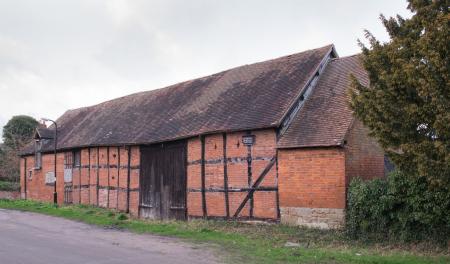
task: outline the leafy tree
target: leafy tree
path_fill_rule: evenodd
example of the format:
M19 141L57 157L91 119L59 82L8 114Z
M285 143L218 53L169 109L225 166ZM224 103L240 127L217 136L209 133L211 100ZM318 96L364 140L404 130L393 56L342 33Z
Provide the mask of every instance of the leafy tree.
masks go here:
M351 91L351 105L356 115L371 131L371 135L377 138L395 164L405 173L424 176L434 185L446 185L450 183L450 98L449 75L449 27L450 17L448 12L449 2L445 0L409 0L408 8L413 14L411 18L405 19L398 15L396 18L387 18L381 15L381 20L390 36L390 42L382 43L366 30L369 47L359 42L363 53L362 59L369 76L370 86L366 88L354 78Z
M19 180L19 164L18 151L24 146L32 140L35 129L39 124L34 118L27 116L22 115L20 116L15 116L9 120L7 124L3 127L3 137L4 143L1 147L0 154L0 178L11 180Z
M10 119L3 129L3 135L4 145L9 148L16 150L18 150L26 144L32 139L34 132L39 123L33 118L29 116L21 115L19 116L15 116Z
M18 181L19 177L19 158L17 154L17 152L10 148L6 148L6 149L1 151L0 154L0 181L2 180L13 181Z
M3 176L4 178L2 169L3 168L5 161L5 155L4 146L1 142L0 145L0 180Z

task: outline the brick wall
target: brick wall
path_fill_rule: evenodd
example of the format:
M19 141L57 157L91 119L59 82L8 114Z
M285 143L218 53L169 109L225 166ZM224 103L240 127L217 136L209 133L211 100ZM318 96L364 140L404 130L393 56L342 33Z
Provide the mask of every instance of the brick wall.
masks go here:
M338 148L325 149L284 149L279 151L279 180L280 202L280 207L298 207L321 208L345 208L345 154L343 150Z
M100 147L98 148L85 148L81 149L81 166L72 168L72 198L74 204L89 204L123 211L127 211L127 187L129 184L129 209L131 214L138 215L139 193L139 172L140 156L139 147L131 147L130 164L130 181L128 184L128 148L124 147ZM34 156L28 156L21 158L20 169L21 167L21 196L24 198L49 202L53 201L53 185L45 184L45 173L54 170L54 158L53 154L44 154L42 157L42 169L34 169ZM57 180L58 204L64 203L64 153L57 153Z
M382 150L373 139L368 138L367 131L357 120L347 134L345 147L331 148L287 149L278 150L278 166L273 166L259 186L265 190L257 190L252 200L247 203L239 215L240 218L278 219L278 202L281 212L281 221L289 224L304 225L325 228L339 227L343 223L346 200L346 188L350 179L357 176L367 179L384 176L384 156ZM255 137L255 144L250 147L243 145L242 138L247 132L208 135L204 137L205 147L205 185L206 209L208 217L220 217L233 216L246 195L250 187L269 163L271 158L277 155L276 148L276 134L273 129L250 131ZM139 199L139 175L140 155L139 146L131 147L130 166L130 179L128 183L128 148L118 147L85 148L81 150L81 166L73 169L73 203L90 204L125 211L127 207L127 186L130 187L129 210L134 215L138 215ZM53 154L44 154L42 169L34 170L34 155L21 158L21 196L30 199L52 202L53 198L53 185L45 185L45 173L53 170ZM187 208L189 217L203 217L201 164L202 148L200 137L188 139L187 190ZM58 203L64 203L64 153L57 153L57 177ZM227 213L225 186L225 170L228 180L228 204L229 208ZM249 172L248 155L252 156L250 169L252 177L249 183Z
M368 131L357 119L353 124L346 137L345 147L325 148L283 149L279 150L279 185L280 199L281 221L288 224L325 228L337 228L343 225L345 216L346 196L348 184L353 177L360 177L367 180L384 176L384 153L374 139L368 136Z
M279 150L279 184L281 219L283 223L295 225L301 225L313 227L328 228L335 228L342 225L344 218L344 211L346 200L345 191L346 187L345 172L345 153L343 149L339 148L312 148L310 149L285 149Z
M19 193L21 192L13 191L0 191L0 199L19 199L21 194Z
M355 120L346 138L345 152L346 158L346 166L347 184L355 177L359 177L366 180L383 177L384 175L384 153L382 149L374 139L368 136L369 131L359 120Z
M34 168L34 156L29 156L21 158L20 169L21 197L34 200L38 200L42 201L53 202L54 185L45 183L46 172L54 172L54 155L52 154L42 155L42 166L39 170ZM57 155L57 176L63 175L63 165L58 164L63 160L64 157L60 152ZM64 185L57 181L57 192L62 193L64 189ZM59 196L57 201L62 203L63 200L61 196Z
M248 192L249 182L248 173L249 169L247 158L250 152L252 158L251 167L252 178L250 185L255 181L268 164L271 158L275 155L276 135L274 130L260 130L251 132L255 137L255 144L249 148L242 144L242 136L248 132L227 133L225 140L223 134L205 135L205 180L207 217L227 217L224 175L224 153L226 157L226 168L228 180L228 193L229 215L232 217ZM188 216L193 217L203 216L201 185L201 140L197 137L188 140L187 197L188 205ZM248 202L238 217L244 218L248 217L277 219L276 191L256 191L253 200ZM275 165L266 176L260 186L267 187L277 187L276 169ZM251 203L253 203L253 211L250 213Z
M22 159L21 157L19 162L20 178L20 196L23 200L24 199L26 198L26 194L25 191L26 191L25 187L27 175L26 160L28 158L24 157Z

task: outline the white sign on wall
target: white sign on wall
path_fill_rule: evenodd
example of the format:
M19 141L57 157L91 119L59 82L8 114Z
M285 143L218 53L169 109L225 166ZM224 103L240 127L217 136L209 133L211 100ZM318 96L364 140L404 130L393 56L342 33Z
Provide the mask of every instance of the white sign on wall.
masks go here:
M45 183L47 184L51 184L55 183L56 180L55 175L53 171L49 171L51 172L47 172L45 175Z
M246 135L242 136L242 141L245 146L253 146L251 145L255 144L255 135Z
M72 182L72 169L70 168L66 168L68 169L64 169L64 182Z

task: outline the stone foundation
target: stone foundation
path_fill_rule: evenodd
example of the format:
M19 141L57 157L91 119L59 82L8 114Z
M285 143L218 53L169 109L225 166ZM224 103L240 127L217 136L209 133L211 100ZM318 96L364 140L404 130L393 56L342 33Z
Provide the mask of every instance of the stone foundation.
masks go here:
M291 207L280 207L281 217L281 222L284 224L310 227L314 228L329 229L335 229L340 228L344 225L345 214L344 209L322 208L313 208Z

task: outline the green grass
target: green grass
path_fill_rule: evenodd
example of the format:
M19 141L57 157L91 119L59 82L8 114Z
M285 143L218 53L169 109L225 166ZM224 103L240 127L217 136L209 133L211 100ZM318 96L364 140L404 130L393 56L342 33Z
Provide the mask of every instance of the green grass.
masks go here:
M125 214L95 207L80 205L56 207L51 204L21 200L0 200L0 208L28 211L66 218L104 227L123 229L138 233L147 233L182 238L194 243L203 243L220 252L226 262L267 263L405 263L450 263L448 249L438 248L428 245L420 245L382 244L353 241L346 239L342 232L302 228L271 224L249 224L236 222L195 220L187 222L172 221L166 222L131 219ZM284 246L287 241L298 243L302 246L295 248L289 248Z
M0 191L19 191L20 189L20 183L17 182L7 181L0 180Z

